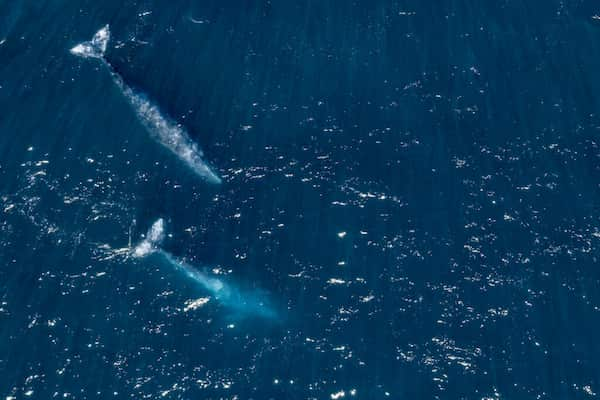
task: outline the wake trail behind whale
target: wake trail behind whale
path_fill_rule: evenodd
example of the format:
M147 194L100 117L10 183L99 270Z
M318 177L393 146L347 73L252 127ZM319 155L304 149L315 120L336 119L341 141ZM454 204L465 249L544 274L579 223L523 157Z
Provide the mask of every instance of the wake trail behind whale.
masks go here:
M113 80L132 107L141 123L154 139L172 152L199 176L214 184L221 184L221 179L208 165L203 159L203 152L191 139L185 129L162 113L159 108L148 99L146 95L135 91L125 83L122 77L104 57L110 37L109 25L106 25L95 34L93 38L89 41L78 44L69 51L78 57L99 59L109 70Z

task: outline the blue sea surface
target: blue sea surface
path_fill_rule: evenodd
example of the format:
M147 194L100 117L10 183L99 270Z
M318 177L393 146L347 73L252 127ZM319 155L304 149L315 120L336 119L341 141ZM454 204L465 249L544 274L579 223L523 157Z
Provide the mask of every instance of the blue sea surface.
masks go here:
M588 0L401 0L236 1L232 0L130 1L0 0L0 399L477 399L594 399L600 393L600 2ZM103 59L79 57L69 51L108 24L111 36ZM206 180L189 165L190 147L220 179ZM182 134L184 148L155 133ZM142 107L147 100L160 115L158 119Z

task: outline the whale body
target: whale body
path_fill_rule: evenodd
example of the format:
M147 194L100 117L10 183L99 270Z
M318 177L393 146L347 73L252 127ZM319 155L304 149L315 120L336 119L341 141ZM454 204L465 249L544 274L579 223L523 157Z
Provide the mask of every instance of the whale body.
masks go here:
M144 237L131 252L132 256L136 258L144 258L153 255L157 256L171 268L180 273L183 277L192 281L217 301L229 309L235 311L238 316L257 316L265 318L275 318L277 313L271 306L262 292L258 290L245 290L212 274L202 271L178 258L160 247L165 237L165 221L161 218L154 222Z
M110 38L110 26L106 25L95 34L91 40L78 44L70 49L70 53L79 57L98 59L107 67L115 83L132 107L141 123L154 139L173 153L193 171L198 175L209 182L215 184L221 183L221 179L203 159L203 152L191 139L186 131L182 127L162 113L158 106L152 103L145 94L135 91L125 83L123 79L106 59L105 54Z

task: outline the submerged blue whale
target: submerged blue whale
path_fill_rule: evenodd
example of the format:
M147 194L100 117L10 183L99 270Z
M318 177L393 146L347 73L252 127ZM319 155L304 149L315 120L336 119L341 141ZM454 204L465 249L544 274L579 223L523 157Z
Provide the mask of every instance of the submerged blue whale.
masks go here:
M210 182L216 184L221 183L221 178L209 166L203 159L203 153L183 128L166 116L162 114L158 106L149 101L146 95L135 91L125 83L123 79L106 59L105 54L110 36L109 26L107 24L95 34L91 40L78 44L69 50L78 57L98 59L107 67L115 83L131 105L142 124L151 134L153 138L173 153L198 175Z
M131 252L134 257L141 258L153 255L157 256L169 266L182 274L186 278L197 284L200 288L221 304L234 312L239 316L258 316L266 318L274 318L278 315L263 293L258 290L245 290L213 274L199 270L159 247L164 238L164 220L161 218L156 221L148 231L144 238Z

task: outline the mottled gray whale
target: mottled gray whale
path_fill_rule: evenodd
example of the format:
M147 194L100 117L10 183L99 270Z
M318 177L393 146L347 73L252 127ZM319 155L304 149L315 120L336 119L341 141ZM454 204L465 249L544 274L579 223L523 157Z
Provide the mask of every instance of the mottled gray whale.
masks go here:
M78 57L98 59L107 67L115 83L119 88L134 110L138 118L154 139L173 153L198 175L210 182L216 184L221 183L221 178L209 166L203 158L203 152L191 139L186 130L161 112L158 106L152 103L145 94L135 91L125 83L121 76L105 58L105 54L110 36L109 26L107 24L95 34L91 40L78 44L69 50Z
M179 259L160 247L165 237L165 221L161 218L155 221L141 241L129 252L134 258L143 258L155 255L169 267L175 270L196 284L204 291L217 301L240 316L258 316L266 318L275 318L277 314L261 290L244 290L230 282L214 274L200 270Z

